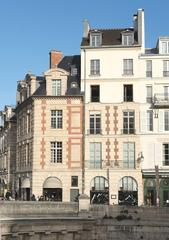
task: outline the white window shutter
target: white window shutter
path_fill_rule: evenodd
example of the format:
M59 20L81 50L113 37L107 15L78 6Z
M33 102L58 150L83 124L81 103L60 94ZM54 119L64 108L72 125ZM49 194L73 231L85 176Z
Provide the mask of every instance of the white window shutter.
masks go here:
M164 130L164 112L163 111L159 111L158 118L158 128L159 132L163 132Z
M140 114L140 130L143 134L143 132L147 132L147 120L146 111L141 111Z

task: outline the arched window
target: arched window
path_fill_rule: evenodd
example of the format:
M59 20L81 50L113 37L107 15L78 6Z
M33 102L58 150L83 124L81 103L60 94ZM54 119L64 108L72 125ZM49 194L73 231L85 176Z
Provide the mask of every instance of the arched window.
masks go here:
M91 190L93 190L100 191L98 190L103 191L108 189L108 183L107 179L101 176L99 176L95 177L93 180L92 178L91 185Z
M124 191L137 191L138 187L138 185L135 179L131 177L126 177L128 176L124 177L120 180L119 186L119 190Z

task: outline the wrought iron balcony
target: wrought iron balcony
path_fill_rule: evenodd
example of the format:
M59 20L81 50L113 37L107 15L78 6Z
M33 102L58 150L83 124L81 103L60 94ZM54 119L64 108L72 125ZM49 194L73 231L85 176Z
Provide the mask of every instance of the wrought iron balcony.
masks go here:
M154 105L157 106L169 106L169 94L155 94L154 97Z

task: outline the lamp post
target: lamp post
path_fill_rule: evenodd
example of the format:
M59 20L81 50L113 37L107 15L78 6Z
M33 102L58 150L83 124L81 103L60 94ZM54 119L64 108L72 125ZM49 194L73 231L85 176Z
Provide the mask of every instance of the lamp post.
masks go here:
M159 173L159 169L158 165L155 165L155 169L156 183L156 202L158 208L160 205L160 188Z

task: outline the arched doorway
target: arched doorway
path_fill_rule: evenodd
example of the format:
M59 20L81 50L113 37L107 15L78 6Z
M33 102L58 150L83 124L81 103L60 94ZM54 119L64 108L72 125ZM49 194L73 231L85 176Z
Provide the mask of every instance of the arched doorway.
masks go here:
M28 177L24 179L23 180L21 184L21 188L23 189L23 200L30 201L30 180Z
M156 205L156 183L154 179L146 179L144 183L144 197L145 205L152 206Z
M46 179L43 185L43 195L45 199L45 200L56 201L62 201L62 184L60 180L56 177L50 177Z
M166 179L161 179L160 186L160 205L163 206L167 206L167 200L169 200L169 178L164 178Z
M98 177L93 178L91 182L90 189L90 200L92 204L109 204L109 191L108 180L105 178L101 176L96 176Z
M119 205L138 205L138 185L135 179L131 177L126 176L122 178L119 183L118 200Z

